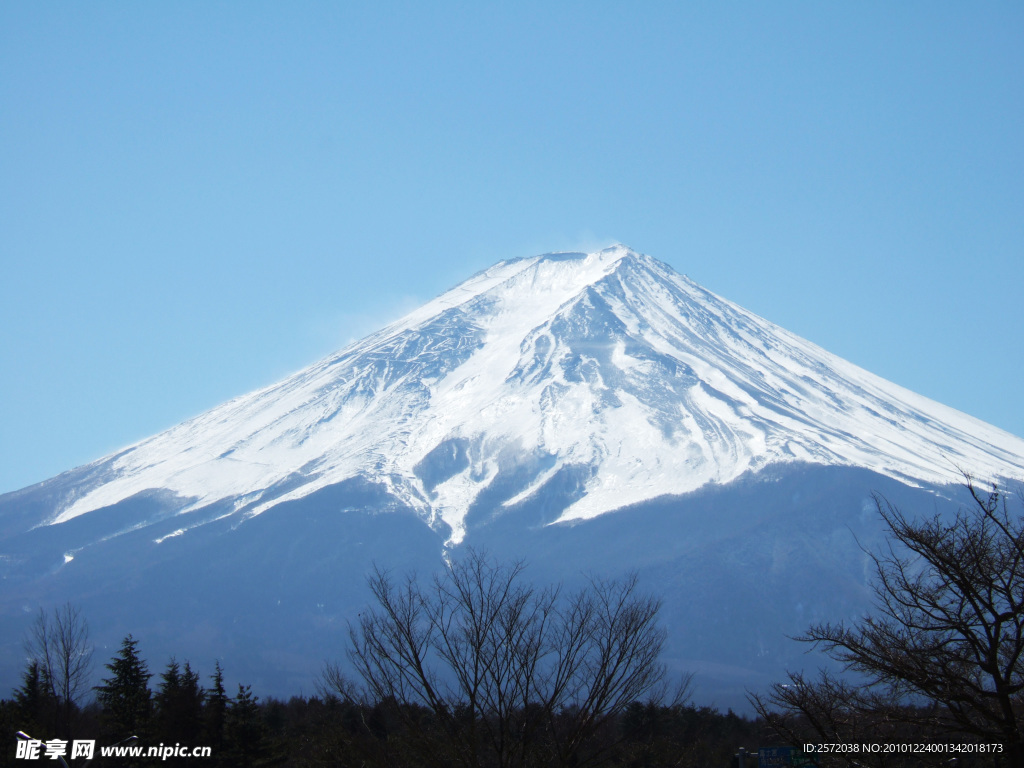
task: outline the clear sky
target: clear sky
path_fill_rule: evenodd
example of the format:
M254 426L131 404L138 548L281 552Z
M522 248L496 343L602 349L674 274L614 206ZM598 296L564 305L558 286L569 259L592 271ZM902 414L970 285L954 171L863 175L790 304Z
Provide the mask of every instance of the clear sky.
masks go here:
M1024 4L1018 2L662 2L373 3L339 2L0 2L0 492L14 490L100 457L307 365L502 258L602 247L618 241L665 261L711 290L888 379L1023 436L1022 292L1024 288Z

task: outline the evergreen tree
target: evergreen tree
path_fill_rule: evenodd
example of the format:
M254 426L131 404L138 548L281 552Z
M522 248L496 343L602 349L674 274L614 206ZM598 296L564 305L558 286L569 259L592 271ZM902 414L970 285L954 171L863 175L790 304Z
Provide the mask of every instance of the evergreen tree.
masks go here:
M252 694L251 687L239 684L238 693L228 708L225 726L225 754L233 765L251 765L265 753L265 730L258 702L258 698Z
M177 724L180 729L182 740L196 743L201 737L203 722L203 709L206 693L200 684L199 674L191 669L190 664L186 661L181 677Z
M165 743L174 743L197 744L201 736L202 710L204 692L199 683L199 677L186 661L183 671L173 657L161 677L161 682L155 697L158 720L157 734Z
M173 698L179 687L180 683L180 668L175 658L173 656L168 664L167 668L161 676L161 683L155 696L158 706L169 697Z
M160 682L153 697L154 703L154 719L153 728L154 736L161 741L171 743L175 741L172 733L174 729L172 723L175 707L180 691L180 669L176 659L172 657L166 669L160 677Z
M225 724L229 700L226 694L223 682L223 671L218 660L215 664L215 671L211 677L213 685L207 695L203 715L203 743L210 746L212 751L213 765L226 765L223 756Z
M23 675L21 687L14 691L14 701L21 724L18 728L34 735L51 735L53 703L45 677L45 672L37 660L31 659Z
M151 693L148 687L148 681L151 676L144 660L139 657L137 650L137 642L130 633L123 641L120 651L105 667L112 673L112 677L103 680L103 685L96 687L97 699L103 708L103 715L109 735L119 740L134 735L141 735L148 726L151 712Z

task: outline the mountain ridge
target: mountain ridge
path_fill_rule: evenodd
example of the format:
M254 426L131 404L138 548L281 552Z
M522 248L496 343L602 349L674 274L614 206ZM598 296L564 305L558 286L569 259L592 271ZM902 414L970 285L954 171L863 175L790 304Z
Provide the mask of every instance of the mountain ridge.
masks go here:
M464 519L475 498L493 481L519 443L520 464L540 463L534 487L564 465L600 465L583 494L558 519L585 519L659 495L684 493L777 462L853 463L908 480L950 480L959 465L1000 477L1010 477L1014 458L1024 454L1024 441L884 380L715 295L658 261L618 244L597 253L556 253L501 262L480 272L392 324L273 385L237 398L89 465L97 469L93 483L46 522L55 525L146 491L162 489L178 495L180 515L232 498L231 513L248 517L350 477L363 476L382 485L432 525L448 528L450 545L465 537ZM427 488L416 469L450 442L467 466Z
M470 544L502 558L531 560L531 576L543 583L571 583L589 572L613 576L634 571L665 600L664 621L672 636L665 660L673 669L702 671L704 689L734 708L746 707L745 691L807 662L786 638L803 633L809 620L842 620L863 615L870 602L870 549L884 542L872 493L924 514L953 510L963 497L958 467L982 480L1018 478L1024 461L1024 440L879 378L711 292L649 256L618 246L600 252L551 254L498 263L386 327L271 385L232 400L104 458L0 498L0 672L12 677L22 661L21 634L38 608L74 600L110 649L129 631L159 652L195 659L227 656L241 678L272 694L289 695L308 683L323 660L335 656L346 622L369 601L363 578L374 566L431 573Z

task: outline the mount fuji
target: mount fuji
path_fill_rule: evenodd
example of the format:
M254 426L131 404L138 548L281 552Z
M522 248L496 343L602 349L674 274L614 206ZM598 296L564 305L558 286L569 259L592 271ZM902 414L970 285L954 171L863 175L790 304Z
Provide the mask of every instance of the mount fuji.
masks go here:
M886 381L711 293L654 258L617 246L595 253L560 253L502 262L470 278L397 322L270 387L245 395L112 455L0 499L0 670L13 682L20 665L20 636L38 607L70 600L82 606L102 650L132 631L157 665L170 653L195 662L221 657L230 673L271 693L295 693L310 681L324 659L343 657L346 624L368 600L363 575L373 565L430 573L469 544L527 560L536 579L572 582L588 573L638 570L643 584L663 597L670 665L697 672L698 690L721 704L742 705L742 693L808 661L789 639L813 621L858 616L869 606L870 560L864 551L881 542L872 492L922 513L957 507L959 467L984 480L1006 483L1024 475L1024 440Z

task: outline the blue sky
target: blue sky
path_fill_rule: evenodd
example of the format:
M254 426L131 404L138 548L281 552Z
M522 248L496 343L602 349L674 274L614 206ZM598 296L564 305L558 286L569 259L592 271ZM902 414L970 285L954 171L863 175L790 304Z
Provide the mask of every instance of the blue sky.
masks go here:
M667 262L703 285L870 371L1023 436L1021 294L1024 272L1024 4L1014 3L328 3L29 3L3 2L0 16L0 492L13 490L92 460L307 365L500 259L622 242Z

